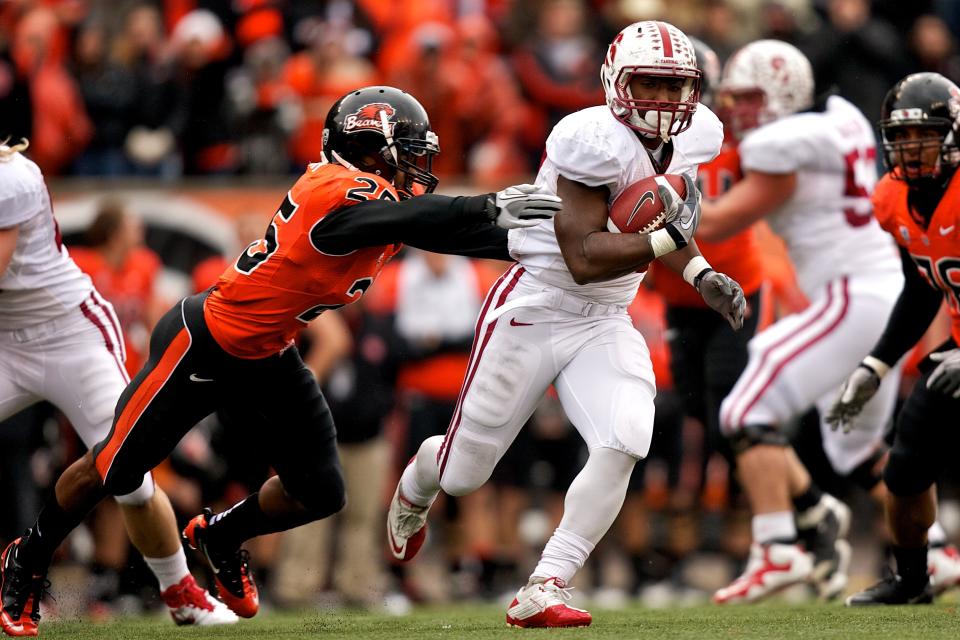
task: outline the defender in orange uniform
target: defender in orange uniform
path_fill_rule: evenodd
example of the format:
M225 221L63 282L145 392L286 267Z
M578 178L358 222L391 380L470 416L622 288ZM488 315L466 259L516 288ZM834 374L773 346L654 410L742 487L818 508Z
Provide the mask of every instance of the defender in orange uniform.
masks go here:
M937 314L943 299L948 303L952 323L951 338L931 352L920 365L921 375L897 417L895 439L883 477L887 485L886 514L891 530L898 573L847 599L847 605L908 604L927 603L940 591L960 582L960 576L947 577L936 570L928 572L928 529L936 519L936 478L953 456L960 441L956 426L960 408L960 197L960 178L955 171L960 163L960 88L937 73L919 73L905 77L887 94L882 111L881 129L886 163L890 171L879 183L873 195L874 212L879 222L898 242L906 282L882 336L871 352L845 382L843 391L826 416L834 427L849 428L849 424L878 389L881 379L921 337Z
M434 251L508 260L506 229L537 224L560 210L559 197L537 194L532 185L512 186L498 193L454 198L431 194L438 181L429 169L439 146L423 107L410 95L390 87L369 87L346 94L330 108L324 133L324 153L288 191L262 238L250 244L210 290L181 300L158 323L152 335L149 360L120 397L111 433L60 477L55 498L44 507L33 530L4 554L13 560L2 569L2 613L23 610L22 603L42 590L49 559L66 535L104 495L126 493L140 484L144 473L162 461L190 428L205 416L226 405L262 422L264 438L257 444L278 474L241 502L215 516L210 510L194 518L183 532L190 545L200 550L213 568L221 598L238 615L251 618L258 610L258 593L241 543L248 538L292 528L336 513L344 504L344 486L335 445L335 428L316 380L304 365L292 341L300 330L324 311L356 301L374 281L383 266L405 244Z

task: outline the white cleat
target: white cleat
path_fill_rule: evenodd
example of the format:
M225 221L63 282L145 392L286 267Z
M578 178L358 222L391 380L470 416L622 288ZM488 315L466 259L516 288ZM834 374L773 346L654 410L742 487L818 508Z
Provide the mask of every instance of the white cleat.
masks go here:
M179 583L168 588L161 594L161 598L167 606L174 621L178 625L210 626L215 625L233 624L238 621L239 617L223 603L211 596L207 590L199 586L192 575L187 575Z
M545 582L530 584L520 589L510 605L506 614L506 621L509 626L525 628L568 627L582 627L589 626L593 620L591 614L584 610L568 606L565 601L569 600L571 596L563 580L556 578L549 578Z
M943 546L931 547L928 551L928 570L934 595L939 595L947 590L960 585L960 553L955 545L950 544Z
M813 571L813 559L800 545L775 543L763 544L753 543L745 572L728 586L717 591L712 598L716 604L752 603L795 584L809 580Z
M390 551L394 558L404 562L411 560L419 551L425 541L427 528L427 517L429 510L429 505L425 506L414 505L403 497L399 483L390 504L387 517L387 535Z

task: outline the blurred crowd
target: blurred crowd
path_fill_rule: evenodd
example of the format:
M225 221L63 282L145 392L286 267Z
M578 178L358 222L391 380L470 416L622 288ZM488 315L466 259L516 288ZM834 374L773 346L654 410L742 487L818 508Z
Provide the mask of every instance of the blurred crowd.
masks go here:
M727 57L740 43L769 36L796 43L813 61L819 91L836 90L876 121L884 92L907 72L931 69L960 83L960 3L943 0L483 0L296 0L192 1L8 0L0 2L0 120L13 138L28 137L31 156L48 175L176 178L200 175L295 175L319 156L324 115L336 97L357 86L384 83L408 89L425 105L443 150L434 167L439 175L484 187L534 173L549 129L567 113L603 102L598 70L607 41L628 22L656 17L671 21ZM548 395L484 489L435 508L428 562L405 568L388 562L383 549L384 510L397 475L424 438L445 432L456 403L483 296L505 265L409 251L391 263L361 302L322 316L301 337L305 361L318 377L334 413L349 497L348 508L333 519L250 542L264 599L277 606L311 606L326 592L347 606L404 608L408 603L451 597L497 597L517 582L560 517L563 493L587 454L555 398ZM728 580L750 547L749 521L727 463L702 425L686 417L671 382L664 301L644 288L629 312L650 346L658 383L656 432L650 458L638 466L615 534L599 547L582 585L613 598L644 594L649 604L699 597ZM135 203L105 199L90 227L71 244L71 255L116 308L126 334L129 371L135 373L144 359L148 332L167 304L157 286L162 260L146 247ZM257 488L271 471L256 454L261 433L250 432L242 416L222 412L202 422L155 473L183 520L209 504L219 511ZM0 427L0 540L10 540L34 520L42 496L63 466L78 457L81 445L52 407L40 404ZM125 541L114 503L104 502L60 557L92 567L89 611L108 615L152 581ZM781 251L765 254L761 327L804 303ZM822 455L818 429L797 424L796 446L825 490L838 485ZM233 256L214 256L196 264L191 275L195 291L209 287ZM236 227L237 247L261 237L272 211L239 216ZM859 530L880 545L878 511L866 500ZM946 498L957 492L956 478L942 488Z
M407 89L426 106L443 151L435 166L441 177L466 176L479 183L492 184L536 170L546 133L564 114L602 102L597 65L611 37L630 21L664 18L713 47L723 59L747 40L769 36L797 44L813 62L821 90L835 88L875 120L885 89L909 71L930 70L960 80L957 36L960 32L960 9L950 0L632 0L399 0L387 3L370 0L6 0L0 3L0 116L13 138L29 137L34 158L47 175L116 176L270 175L294 174L319 156L324 115L335 99L354 87L382 83Z

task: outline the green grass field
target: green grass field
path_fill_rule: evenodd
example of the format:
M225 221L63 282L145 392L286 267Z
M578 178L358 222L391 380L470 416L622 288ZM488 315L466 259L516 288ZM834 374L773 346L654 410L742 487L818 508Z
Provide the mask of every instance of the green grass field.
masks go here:
M492 606L451 606L422 608L406 618L356 613L310 611L299 614L265 614L231 627L211 628L179 628L161 617L131 618L105 624L85 622L57 621L41 624L40 637L50 639L159 639L242 638L246 640L320 638L361 638L365 640L418 640L466 638L477 640L518 637L522 635L575 637L579 639L608 638L646 638L657 640L721 638L734 640L783 638L816 639L935 639L960 637L960 617L954 604L853 610L836 605L815 605L793 606L771 604L748 607L723 608L712 606L655 610L636 608L617 611L595 611L594 625L587 629L553 630L522 630L505 627L503 608Z

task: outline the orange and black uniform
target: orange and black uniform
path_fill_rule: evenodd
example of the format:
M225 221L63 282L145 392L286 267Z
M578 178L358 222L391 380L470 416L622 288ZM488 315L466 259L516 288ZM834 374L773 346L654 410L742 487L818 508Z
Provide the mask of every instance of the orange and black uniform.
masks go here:
M888 174L882 178L872 196L875 215L881 226L893 236L899 246L905 278L905 284L881 338L870 354L886 363L895 363L921 339L945 299L951 316L951 338L933 351L939 352L956 348L960 341L960 175L955 173L944 188L909 189L907 183ZM937 364L926 357L919 366L921 374L897 417L895 439L884 474L884 479L890 491L898 496L915 496L930 487L949 462L954 460L960 437L957 427L957 417L960 413L960 401L944 393L927 389L927 379Z
M746 317L741 331L733 331L724 318L709 308L697 291L683 280L681 276L656 261L651 264L651 278L655 290L662 295L667 306L666 319L669 330L670 365L675 390L685 414L697 419L705 426L704 465L712 452L720 450L728 454L726 440L720 433L719 418L720 404L733 387L748 362L747 344L755 333L760 314L755 312ZM750 308L756 311L759 307L763 271L758 243L752 226L721 242L696 241L700 250L715 270L726 274L740 283ZM742 177L736 145L726 142L716 159L699 167L698 183L704 197L709 200L722 196Z
M326 161L312 165L288 192L262 238L248 246L209 291L183 299L162 318L152 334L149 360L120 397L111 433L93 449L96 466L108 492L119 495L130 490L146 471L164 459L187 431L208 414L225 407L259 423L262 438L252 443L276 470L286 490L319 519L340 509L345 496L335 445L335 430L328 407L314 378L303 363L293 341L300 329L322 312L357 300L374 281L384 264L406 244L433 251L507 259L506 232L491 225L489 195L454 198L428 194L400 202L394 187L378 176Z

